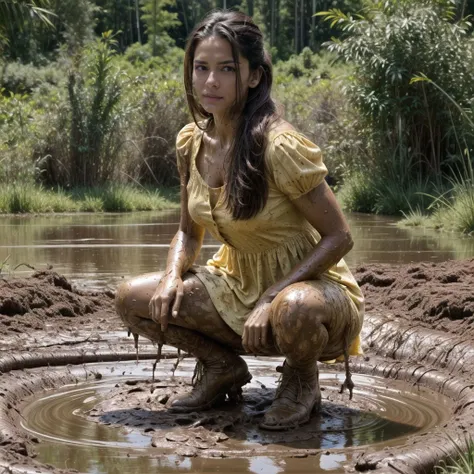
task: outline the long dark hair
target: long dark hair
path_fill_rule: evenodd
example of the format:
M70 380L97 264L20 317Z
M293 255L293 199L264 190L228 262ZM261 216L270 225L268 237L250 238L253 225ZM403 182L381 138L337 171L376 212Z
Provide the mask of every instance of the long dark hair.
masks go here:
M275 101L270 97L273 78L271 59L264 47L262 32L249 16L237 11L215 11L210 14L194 29L188 40L184 62L184 80L188 105L194 120L197 125L199 118L208 118L204 130L213 125L213 116L204 110L195 98L192 82L194 56L198 43L203 39L214 36L226 39L231 45L233 58L236 64L236 95L237 99L231 111L232 116L238 118L237 132L228 155L229 163L225 184L225 202L234 219L249 219L255 216L265 205L268 195L268 186L265 176L265 162L264 158L267 141L267 132L269 125L277 118ZM249 61L250 72L261 69L261 80L255 88L250 88L245 103L242 96L241 77L238 63L239 53Z

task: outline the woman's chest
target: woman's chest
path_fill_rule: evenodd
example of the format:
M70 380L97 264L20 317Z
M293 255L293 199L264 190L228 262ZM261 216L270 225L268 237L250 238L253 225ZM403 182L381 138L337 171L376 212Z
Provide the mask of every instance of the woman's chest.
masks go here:
M225 182L226 170L226 151L224 150L213 149L209 147L202 146L199 150L195 159L195 164L198 172L205 183L212 188L219 188L223 186Z

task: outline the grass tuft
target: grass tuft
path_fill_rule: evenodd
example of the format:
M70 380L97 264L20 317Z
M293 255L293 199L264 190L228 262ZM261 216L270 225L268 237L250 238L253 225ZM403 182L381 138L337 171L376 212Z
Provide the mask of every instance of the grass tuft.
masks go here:
M402 227L428 227L430 223L430 217L426 215L418 208L410 210L408 213L403 212L404 218L397 224Z
M30 184L17 184L0 188L0 213L9 213L13 214L28 213L90 212L119 212L144 211L170 209L178 207L176 190L167 190L161 193L154 189L138 188L125 185L118 185L90 188L79 188L71 191L67 191L60 188L55 190L49 190Z
M338 198L341 202L341 206L346 210L350 212L372 213L375 209L374 207L378 197L377 191L373 184L367 176L361 173L357 173L347 178L346 181L338 193Z
M435 469L435 474L474 474L474 440L470 437L466 437L465 442L461 445L451 440L455 447L456 454L445 462L441 462Z

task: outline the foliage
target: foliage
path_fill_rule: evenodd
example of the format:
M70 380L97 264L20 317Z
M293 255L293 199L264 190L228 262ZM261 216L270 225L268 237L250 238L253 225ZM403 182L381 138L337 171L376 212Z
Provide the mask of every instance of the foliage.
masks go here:
M30 118L33 112L33 107L26 94L19 94L9 93L5 95L0 94L0 182L6 183L25 182L31 182L33 179L33 170L28 161L29 155L34 139L31 132L31 125Z
M0 0L0 51L14 40L16 31L22 31L31 18L37 18L43 25L52 26L51 19L52 13L47 9L50 5L50 0Z
M179 25L177 18L177 13L169 11L169 7L176 6L176 0L142 0L142 21L145 23L147 36L152 46L152 52L153 56L162 55L171 47L174 45L174 41L168 34L169 30Z
M70 147L68 184L88 186L94 184L102 184L111 179L116 168L117 147L119 143L118 138L120 123L120 116L116 113L121 94L121 86L118 71L115 71L112 62L114 53L111 47L114 43L113 35L109 33L103 35L102 41L96 43L90 51L87 78L78 70L70 73L68 83L69 100L71 113L70 127Z
M129 155L133 156L126 171L129 176L133 176L138 182L159 185L175 185L179 183L176 165L175 148L175 142L178 131L190 120L187 110L182 83L176 78L172 77L167 80L156 77L149 79L146 83L138 84L135 92L138 96L130 99L138 105L136 121L129 134L130 139L127 145Z
M338 194L342 205L347 211L373 213L387 215L408 215L415 210L419 211L428 209L436 199L433 195L433 184L429 181L420 179L416 180L409 179L409 170L405 171L397 167L397 160L388 160L382 165L377 165L373 168L365 167L361 170L347 174L343 185Z
M460 127L460 117L458 112L440 92L421 83L415 84L409 82L415 74L422 72L439 84L463 106L474 96L474 84L471 79L474 65L473 42L468 34L470 26L469 20L452 21L456 12L454 3L449 0L402 0L395 2L376 2L361 16L354 17L335 9L320 13L345 33L344 39L331 41L329 49L336 52L345 60L355 63L355 71L348 89L350 96L375 134L382 151L390 150L404 160L407 166L414 163L412 176L426 177L448 171L447 165L452 156L450 152L455 145L454 127Z
M364 131L359 127L354 109L341 92L343 85L342 76L349 73L350 67L336 63L334 55L326 53L314 54L307 48L299 55L292 56L288 61L277 63L275 70L275 95L284 109L284 117L316 143L323 150L324 158L333 182L340 182L347 169L359 169L361 165L370 166L371 157L367 146L369 142L364 136Z
M12 62L4 65L0 72L0 88L4 89L4 94L9 92L14 93L32 93L33 90L45 84L56 86L65 81L65 73L59 69L57 63L51 63L44 67L36 67L32 64L22 64L18 62Z
M341 188L337 194L339 200L344 209L350 212L355 212L372 213L375 211L374 206L378 196L377 190L371 180L371 176L361 172L357 172L346 179L345 185Z
M175 192L168 190L160 193L153 189L120 185L88 188L78 188L73 191L69 191L59 188L49 190L42 187L32 186L26 182L12 185L7 185L0 188L0 213L38 213L61 212L113 212L159 210L178 207L177 197Z
M442 462L435 470L435 474L474 474L474 442L470 436L466 436L463 443L456 443L451 439L455 447L456 454L449 459L448 462Z

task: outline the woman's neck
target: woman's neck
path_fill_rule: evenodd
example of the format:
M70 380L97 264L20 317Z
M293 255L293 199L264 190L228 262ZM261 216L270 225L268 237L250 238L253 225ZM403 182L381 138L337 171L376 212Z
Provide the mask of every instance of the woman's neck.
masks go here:
M213 130L215 134L215 138L218 140L222 147L227 147L231 146L236 134L237 130L237 122L228 118L221 117L214 115L213 120Z

